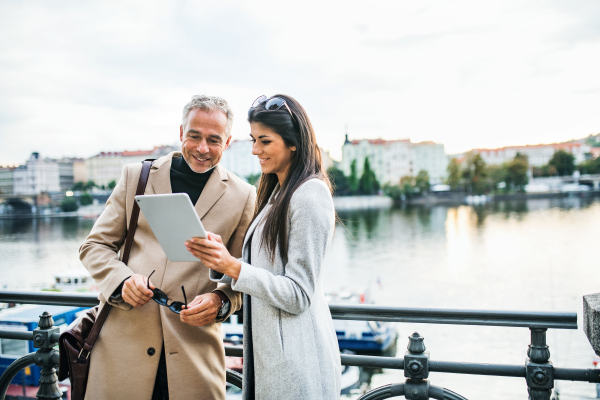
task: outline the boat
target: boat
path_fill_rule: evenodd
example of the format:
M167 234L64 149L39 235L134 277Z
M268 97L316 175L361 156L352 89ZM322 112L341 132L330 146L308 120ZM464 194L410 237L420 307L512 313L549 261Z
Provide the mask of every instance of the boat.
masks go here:
M340 350L348 350L363 355L395 356L396 350L396 343L398 335L395 323L374 321L333 320ZM243 327L242 312L238 311L221 324L224 340L230 342L241 342L243 338ZM373 304L369 291L360 293L344 292L325 295L329 305L350 304Z
M65 270L54 274L54 283L52 287L45 288L41 290L48 291L73 292L93 292L98 291L92 278L87 270L82 267L80 268L74 268Z
M348 350L363 355L372 355L395 356L396 350L396 343L398 336L396 323L375 321L338 320L334 318L334 326L336 330L340 350ZM327 294L326 297L329 305L368 304L374 304L375 302L369 289L359 293L353 292L343 292Z

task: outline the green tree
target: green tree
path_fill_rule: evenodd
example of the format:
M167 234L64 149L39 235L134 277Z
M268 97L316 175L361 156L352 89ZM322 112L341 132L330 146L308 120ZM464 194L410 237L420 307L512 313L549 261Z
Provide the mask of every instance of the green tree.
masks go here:
M420 170L417 175L415 179L415 185L416 187L421 193L428 192L430 187L430 180L428 172L425 170Z
M402 195L403 195L401 187L398 185L392 185L388 183L386 183L382 188L385 195L391 198L395 201L399 201L402 199Z
M358 194L359 190L359 182L357 174L356 159L355 159L351 162L350 169L351 171L348 180L349 187L351 194Z
M97 186L93 180L88 180L85 184L84 186L84 190L87 191Z
M90 194L86 192L81 195L79 201L82 206L84 206L89 205L93 203L93 199L91 195Z
M483 194L486 189L486 164L481 155L470 152L467 156L466 163L462 175L465 180L470 193L478 194Z
M85 189L85 183L81 181L75 183L72 188L73 191L84 191Z
M114 189L116 185L116 182L117 181L113 180L109 182L107 186L108 188L108 189L112 190Z
M572 175L575 169L575 165L574 161L575 157L571 154L563 150L557 150L553 155L548 165L554 167L559 176L563 176Z
M251 184L251 185L258 186L260 180L261 174L262 173L257 173L255 174L251 174L246 177L247 182Z
M75 198L71 197L66 197L60 202L60 207L63 212L72 212L76 211L80 207L79 206Z
M449 163L447 167L447 176L446 183L450 186L452 190L456 190L460 187L462 180L461 166L456 158L452 158Z
M526 156L521 155L517 153L513 160L505 164L506 174L506 179L505 181L507 185L515 190L524 191L524 186L528 184L528 179L527 172L529 168L528 160Z
M599 158L584 161L583 163L579 164L577 168L580 172L582 174L596 174L600 173L600 157L597 157Z
M412 198L415 194L415 190L416 180L413 176L403 176L400 180L400 189L403 195L408 199Z
M365 195L371 195L375 194L379 191L380 185L377 179L373 170L371 169L369 159L370 158L366 157L364 162L363 173L360 179L359 184L360 192Z
M334 194L338 196L345 196L351 194L348 178L344 175L343 171L333 166L327 170L327 173L334 189Z

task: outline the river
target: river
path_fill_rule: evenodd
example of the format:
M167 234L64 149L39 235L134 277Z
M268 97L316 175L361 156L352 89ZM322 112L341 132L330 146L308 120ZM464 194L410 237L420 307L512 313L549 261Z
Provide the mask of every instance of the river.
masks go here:
M372 290L380 305L441 308L578 312L579 330L549 330L547 337L554 366L592 368L593 352L582 330L582 295L600 292L598 241L600 226L600 200L565 198L492 203L479 206L457 206L411 207L341 213L324 271L324 288L326 292ZM80 266L76 251L92 226L94 220L73 218L0 220L0 287L15 289L31 289L51 285L53 272ZM523 328L481 327L403 323L399 325L398 355L403 354L410 334L415 330L423 335L432 360L514 364L524 365L530 330ZM525 379L431 373L430 378L433 385L446 387L470 399L527 399ZM562 400L595 396L595 387L591 383L556 382ZM373 377L372 387L405 380L402 371L388 370Z

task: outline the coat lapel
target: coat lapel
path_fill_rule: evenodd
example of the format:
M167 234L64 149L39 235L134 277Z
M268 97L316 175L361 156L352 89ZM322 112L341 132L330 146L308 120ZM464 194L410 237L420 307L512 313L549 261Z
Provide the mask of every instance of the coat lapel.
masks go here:
M172 193L170 178L170 169L173 155L178 154L174 152L164 157L159 158L152 166L148 183L151 188L153 194L168 194ZM148 192L148 189L145 191Z
M225 169L219 165L217 165L212 173L203 190L195 206L195 210L201 220L212 207L221 197L227 189L226 181L228 180L227 174Z

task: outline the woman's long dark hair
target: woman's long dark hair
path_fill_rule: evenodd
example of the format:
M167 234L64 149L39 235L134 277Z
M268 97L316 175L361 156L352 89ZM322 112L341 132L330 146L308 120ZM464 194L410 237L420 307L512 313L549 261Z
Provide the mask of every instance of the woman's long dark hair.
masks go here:
M289 96L279 94L274 96L285 100L293 115L292 117L285 106L278 110L269 111L264 108L264 104L249 110L248 119L249 123L259 123L270 129L281 136L286 146L295 146L297 150L292 153L291 164L284 182L277 195L272 202L272 206L265 217L263 235L260 239L261 246L266 244L273 261L278 244L282 262L287 263L288 249L288 215L291 198L300 185L312 178L317 178L323 180L331 190L331 186L328 176L323 169L321 151L317 144L314 130L305 110L296 100ZM274 173L268 173L261 176L257 194L257 201L253 221L267 204L278 182L278 176Z

